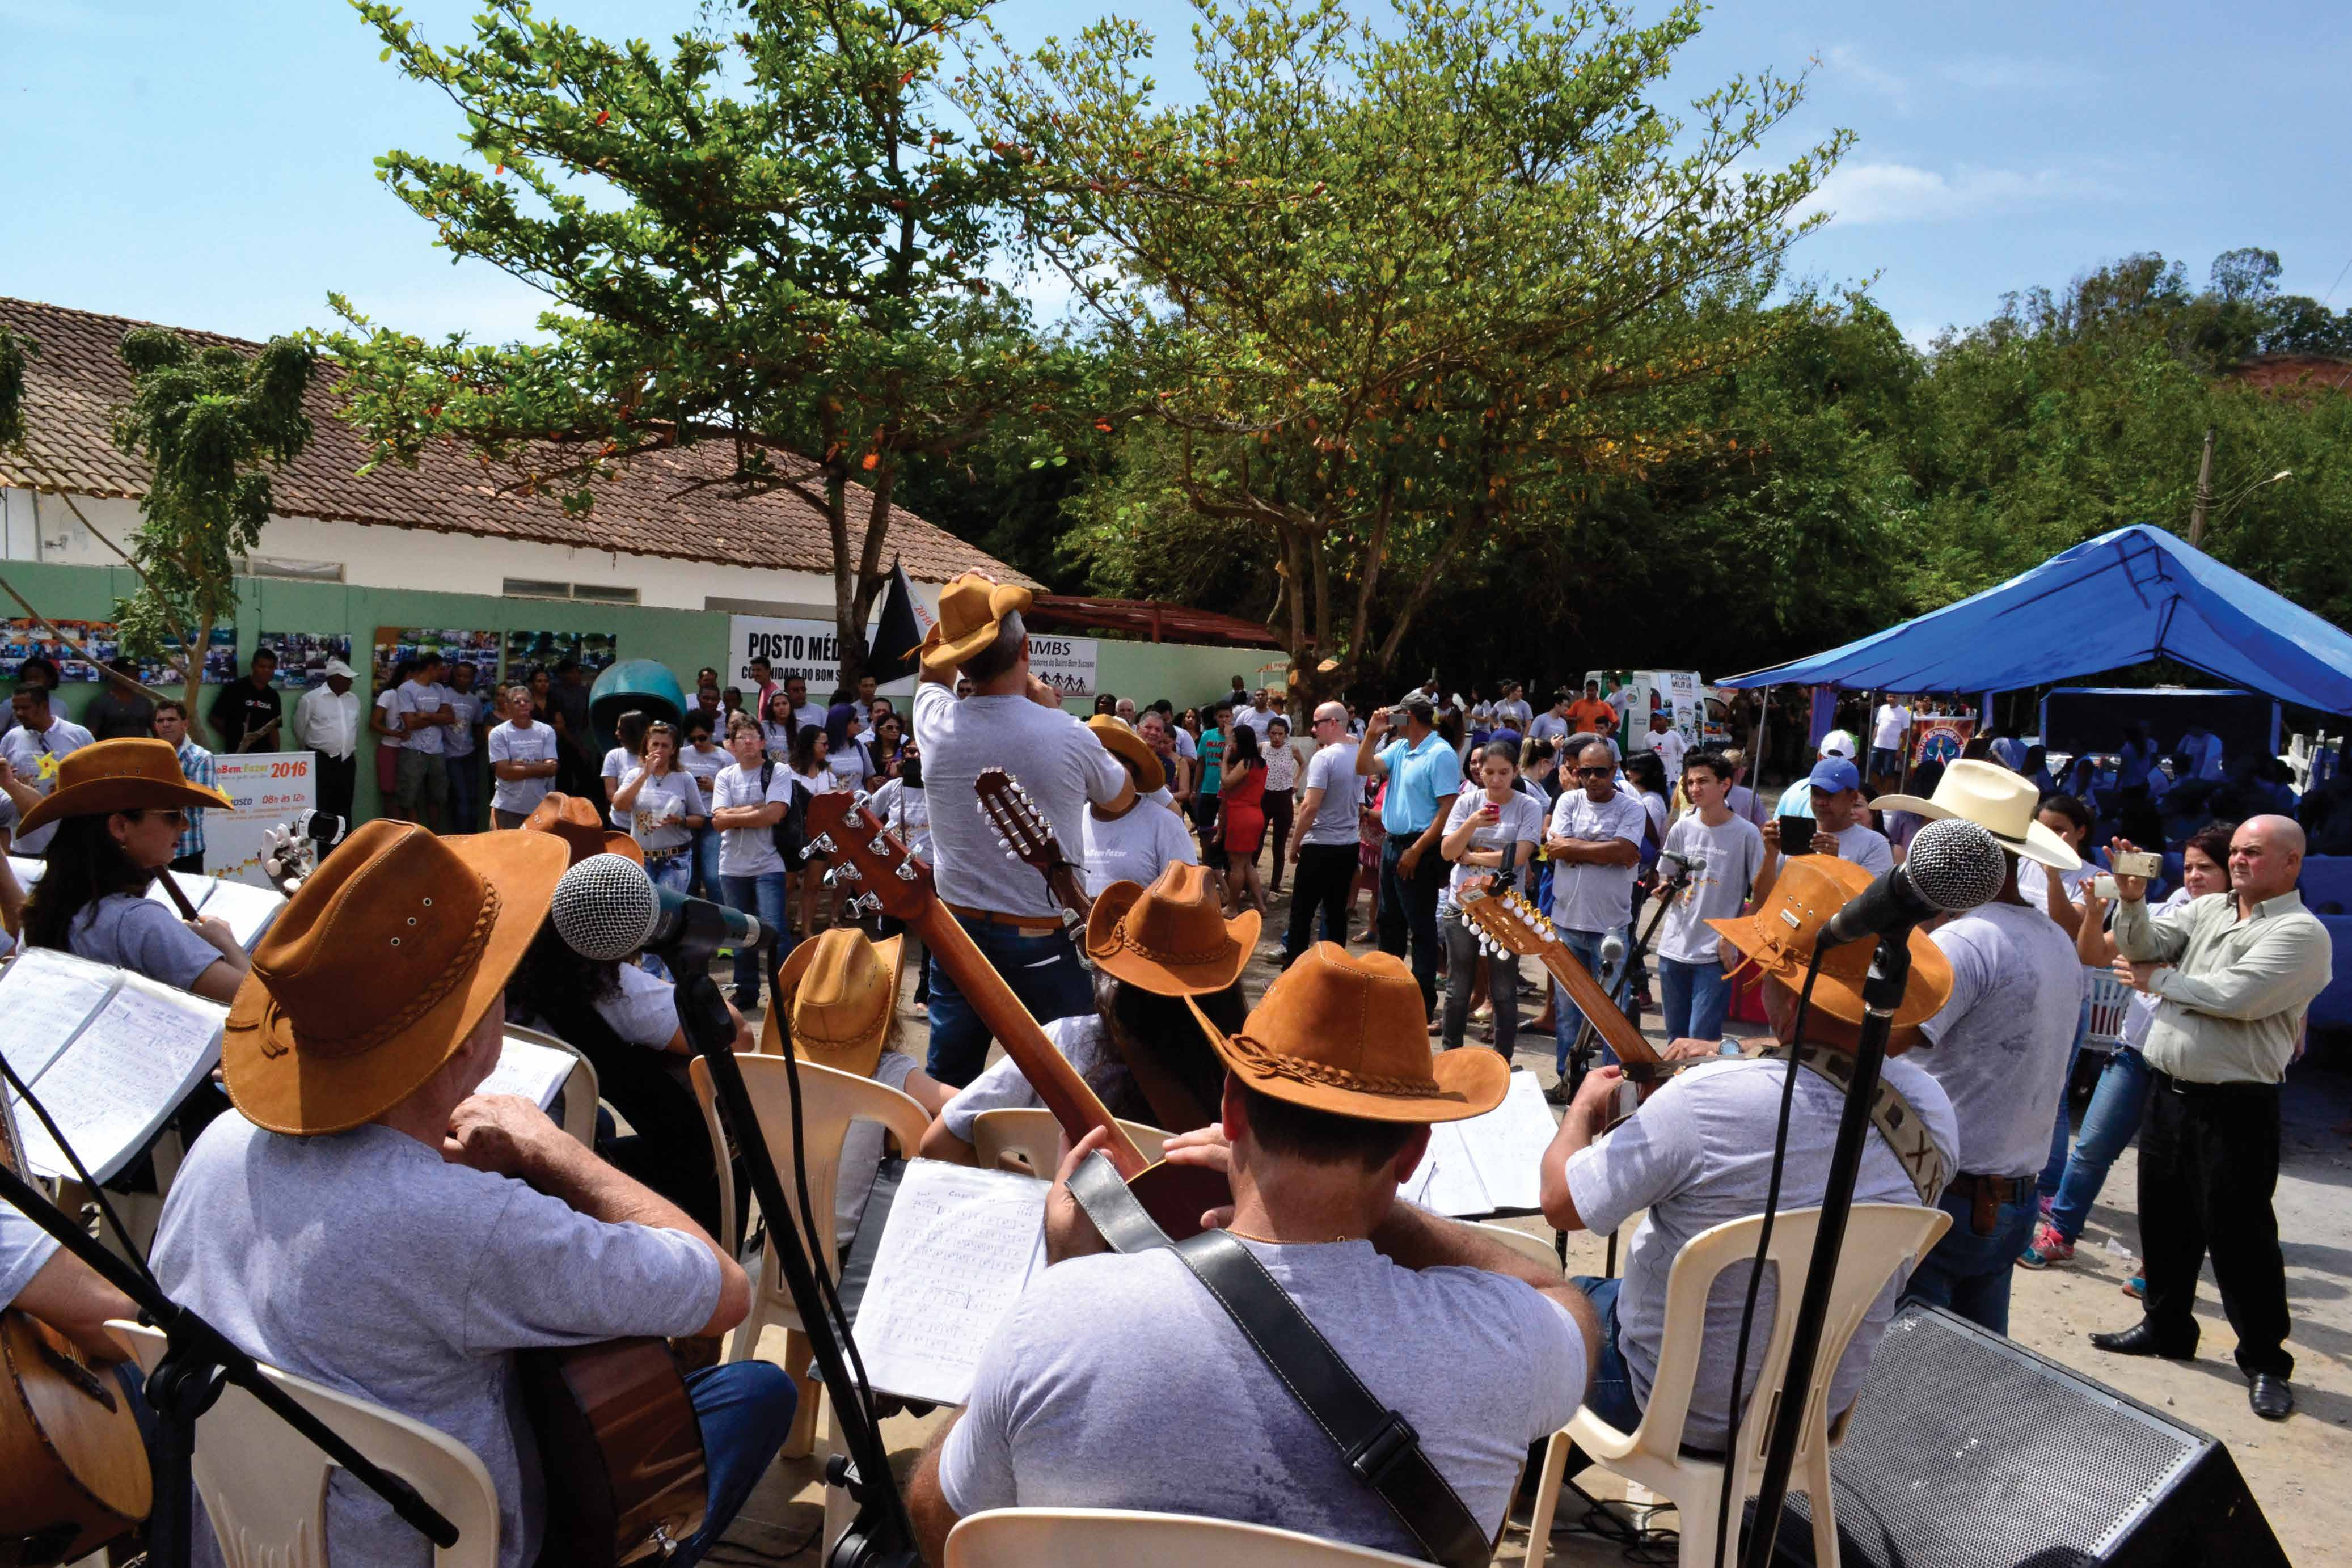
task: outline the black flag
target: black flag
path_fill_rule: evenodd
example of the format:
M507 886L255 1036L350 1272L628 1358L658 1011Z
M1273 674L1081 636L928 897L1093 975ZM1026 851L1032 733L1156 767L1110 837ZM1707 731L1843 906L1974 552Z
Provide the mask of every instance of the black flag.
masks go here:
M866 669L878 684L887 684L915 674L919 666L914 652L925 636L917 618L911 585L898 559L894 558L890 582L868 653Z

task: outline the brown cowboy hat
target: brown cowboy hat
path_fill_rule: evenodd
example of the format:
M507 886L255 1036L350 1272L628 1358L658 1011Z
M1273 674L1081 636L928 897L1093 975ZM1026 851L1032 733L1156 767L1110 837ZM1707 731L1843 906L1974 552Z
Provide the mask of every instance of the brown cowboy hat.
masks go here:
M1871 875L1855 863L1833 857L1807 855L1787 861L1769 899L1751 915L1706 922L1743 955L1742 969L1749 965L1800 992L1821 931L1847 902L1871 886ZM1848 1023L1860 1023L1864 1012L1862 992L1875 944L1853 941L1829 950L1818 977L1810 1005ZM1911 977L1893 1021L1895 1027L1914 1026L1935 1013L1949 996L1954 978L1948 959L1926 934L1915 928L1908 935Z
M1261 916L1250 909L1226 921L1202 866L1180 862L1166 867L1149 890L1131 881L1115 882L1096 898L1087 923L1085 944L1093 965L1122 981L1164 996L1202 995L1227 988L1239 978L1260 936Z
M1097 714L1084 721L1106 748L1136 768L1138 794L1150 795L1166 786L1165 768L1155 752L1127 722L1110 714Z
M938 678L951 677L963 662L978 653L995 640L1006 614L1027 612L1034 597L1028 589L997 583L982 572L970 571L954 578L940 591L939 619L920 645L920 662L926 674Z
M594 803L584 798L550 791L526 818L519 830L550 835L565 843L572 865L599 852L614 852L642 865L644 858L643 849L630 835L610 829L602 811Z
M779 1018L787 1019L793 1050L802 1060L864 1077L873 1076L895 1012L903 938L894 936L877 944L852 927L835 927L796 946L777 976L774 997L762 1028L761 1051L781 1055Z
M415 1092L456 1053L478 1026L542 925L567 863L562 843L551 835L515 831L440 838L416 824L380 820L362 825L299 889L252 954L250 972L236 994L225 1028L222 1065L228 1095L247 1118L271 1131L301 1136L334 1133L368 1122Z
M128 737L97 742L59 758L54 789L26 813L16 831L21 836L58 819L154 809L190 808L234 809L234 802L221 790L187 782L173 746L156 738Z
M1239 1034L1227 1039L1190 999L1188 1004L1224 1065L1245 1085L1274 1099L1337 1115L1368 1121L1426 1124L1468 1119L1496 1108L1507 1092L1510 1065L1496 1052L1475 1049L1430 1053L1425 1013L1418 984L1400 958L1378 951L1356 957L1334 943L1318 943L1274 981Z

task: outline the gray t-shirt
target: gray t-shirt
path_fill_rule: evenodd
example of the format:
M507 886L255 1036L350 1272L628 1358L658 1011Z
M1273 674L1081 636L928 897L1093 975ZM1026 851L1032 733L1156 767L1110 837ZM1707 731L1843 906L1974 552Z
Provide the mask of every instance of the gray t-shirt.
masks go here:
M1663 918L1654 950L1660 956L1687 964L1713 963L1717 960L1721 937L1706 921L1737 916L1751 889L1765 851L1760 831L1754 824L1734 815L1716 828L1704 825L1695 812L1677 820L1667 831L1664 850L1703 859L1706 866L1686 880Z
M1170 863L1198 864L1198 854L1185 823L1173 811L1147 799L1139 799L1130 809L1116 820L1104 820L1091 808L1083 812L1083 886L1089 899L1097 896L1113 883L1125 880L1149 887Z
M558 760L558 741L551 726L535 720L527 730L509 720L491 728L487 740L487 753L494 770L499 762L541 763ZM552 786L553 775L514 780L495 778L491 802L495 810L524 815L534 810Z
M1359 841L1363 778L1355 771L1356 745L1336 742L1317 750L1306 768L1301 788L1323 790L1316 815L1304 832L1302 843L1354 847Z
M1646 1208L1629 1249L1618 1301L1619 1338L1637 1398L1646 1408L1663 1341L1667 1282L1674 1260L1687 1240L1715 1226L1764 1211L1786 1063L1727 1059L1678 1073L1612 1133L1569 1157L1565 1175L1577 1214L1594 1234L1609 1234ZM1726 1413L1749 1266L1744 1260L1723 1270L1711 1288L1684 1442L1718 1449L1727 1439ZM1820 1204L1843 1104L1843 1093L1820 1073L1798 1068L1780 1206L1782 1211ZM1924 1123L1933 1142L1951 1161L1958 1138L1953 1108L1937 1082L1907 1057L1886 1061L1883 1075ZM1906 1277L1898 1270L1856 1331L1832 1382L1831 1409L1842 1410L1853 1401ZM1874 1127L1865 1143L1854 1201L1917 1205L1918 1192L1900 1161ZM1778 1282L1769 1272L1760 1289L1744 1386L1753 1389L1773 1321Z
M625 790L630 779L643 772L644 776L627 812L627 830L648 854L667 853L685 848L692 840L692 829L686 824L686 817L706 817L709 810L693 775L673 766L669 771L656 776L642 763L635 763L623 777L621 788Z
M1002 1507L1097 1508L1207 1514L1415 1556L1419 1550L1383 1502L1346 1469L1338 1448L1267 1368L1228 1315L1169 1250L1074 1259L1051 1268L1029 1286L982 1356L968 1407L946 1441L940 1475L946 1501L961 1516ZM1520 1280L1468 1268L1402 1269L1362 1240L1282 1246L1243 1240L1378 1400L1406 1417L1425 1453L1490 1537L1498 1528L1529 1444L1558 1429L1576 1410L1584 1389L1585 1345L1569 1313Z
M908 788L903 777L885 780L873 793L869 807L887 828L897 834L910 854L928 861L932 854L927 788Z
M1569 721L1563 716L1547 710L1532 718L1526 730L1526 738L1535 740L1565 738L1570 732Z
M1473 851L1493 851L1507 844L1515 848L1514 864L1522 871L1532 862L1535 848L1544 838L1545 815L1542 805L1531 797L1514 791L1508 800L1499 803L1499 820L1492 826L1482 824L1473 830L1468 848ZM1442 832L1446 837L1489 804L1485 789L1466 786L1455 799ZM1470 865L1459 859L1452 863L1451 873L1440 898L1441 911L1456 907L1455 891L1472 878L1494 875L1496 868Z
M439 685L411 680L394 688L391 719L395 725L412 716L436 712L445 705L447 694ZM445 754L446 727L435 722L406 732L405 747L427 755L439 756Z
M223 960L220 951L187 925L175 911L144 895L120 893L105 895L78 912L67 931L69 948L79 957L134 971L160 983L186 991L212 963Z
M1020 861L1006 859L987 820L975 809L974 779L988 768L1003 768L1023 786L1065 847L1083 843L1083 820L1088 802L1110 804L1130 782L1124 768L1076 717L1016 695L973 695L959 701L947 685L925 681L915 695L914 721L932 805L933 865L938 895L944 903L1002 914L1051 918L1059 914L1045 879Z
M539 1555L544 1496L536 1448L520 1418L512 1350L698 1332L719 1304L719 1264L704 1244L681 1233L594 1220L520 1182L450 1163L415 1139L372 1123L343 1134L301 1138L268 1134L233 1113L217 1117L186 1155L164 1207L152 1258L162 1287L257 1358L425 1423L468 1447L486 1467L500 1500L499 1568L522 1568ZM340 1471L330 1480L327 1543L335 1568L423 1568L432 1546ZM197 1528L199 1562L221 1562L211 1531Z
M442 699L455 713L457 724L440 729L444 755L454 758L470 757L474 752L478 723L485 706L482 696L477 692L460 693L449 685L438 688Z
M1935 932L1932 939L1952 963L1953 989L1944 1007L1922 1025L1927 1045L1916 1058L1943 1086L1959 1118L1960 1144L1955 1172L2015 1177L2039 1172L2049 1157L2051 1129L2079 1019L2082 981L2074 945L2046 914L2029 905L1995 903L1961 915Z
M1553 919L1558 925L1581 933L1601 933L1623 928L1629 922L1633 883L1638 872L1638 863L1612 864L1556 862L1553 869ZM1594 803L1581 786L1567 789L1552 808L1548 835L1598 843L1619 838L1638 847L1643 841L1651 818L1641 797L1621 788L1607 801Z
M731 763L719 773L713 783L712 810L791 802L796 785L789 768L773 766L763 791L757 766L747 772L740 764ZM773 825L765 827L721 829L719 871L723 876L751 877L787 871L773 841Z
M1885 836L1864 822L1856 821L1835 834L1839 846L1839 858L1857 865L1874 879L1891 870L1895 864L1891 845Z
M0 1205L0 1306L10 1305L58 1250L60 1243L13 1207Z
M1042 1027L1045 1036L1107 1103L1124 1097L1123 1089L1134 1082L1123 1061L1111 1050L1097 1013L1091 1012L1045 1022ZM985 1068L971 1082L953 1096L940 1114L948 1131L965 1143L971 1144L973 1124L981 1113L994 1109L1040 1107L1044 1103L1013 1060L1006 1055Z

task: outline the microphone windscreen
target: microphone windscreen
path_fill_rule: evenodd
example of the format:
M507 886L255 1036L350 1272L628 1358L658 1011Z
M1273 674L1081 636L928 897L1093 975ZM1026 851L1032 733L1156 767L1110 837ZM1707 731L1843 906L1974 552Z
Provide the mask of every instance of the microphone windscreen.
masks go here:
M656 887L640 866L621 855L607 852L590 855L568 870L553 892L550 914L560 937L577 953L600 962L625 959L638 951L651 936L660 914Z
M2007 875L2006 851L1985 827L1965 819L1950 818L1928 821L1915 833L1904 863L1905 873L1921 898L1947 913L1964 911L1985 904L2000 894Z

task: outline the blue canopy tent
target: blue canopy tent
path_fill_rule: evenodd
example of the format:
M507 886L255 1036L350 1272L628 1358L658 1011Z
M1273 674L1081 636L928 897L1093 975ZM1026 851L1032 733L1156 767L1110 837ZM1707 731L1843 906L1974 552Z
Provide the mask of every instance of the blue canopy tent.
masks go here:
M1931 613L1811 657L1717 680L1717 685L1738 688L1785 684L1905 692L1988 692L2008 690L2168 657L2242 685L2332 714L2352 714L2352 636L2164 531L2137 524L2088 540L1992 589Z

